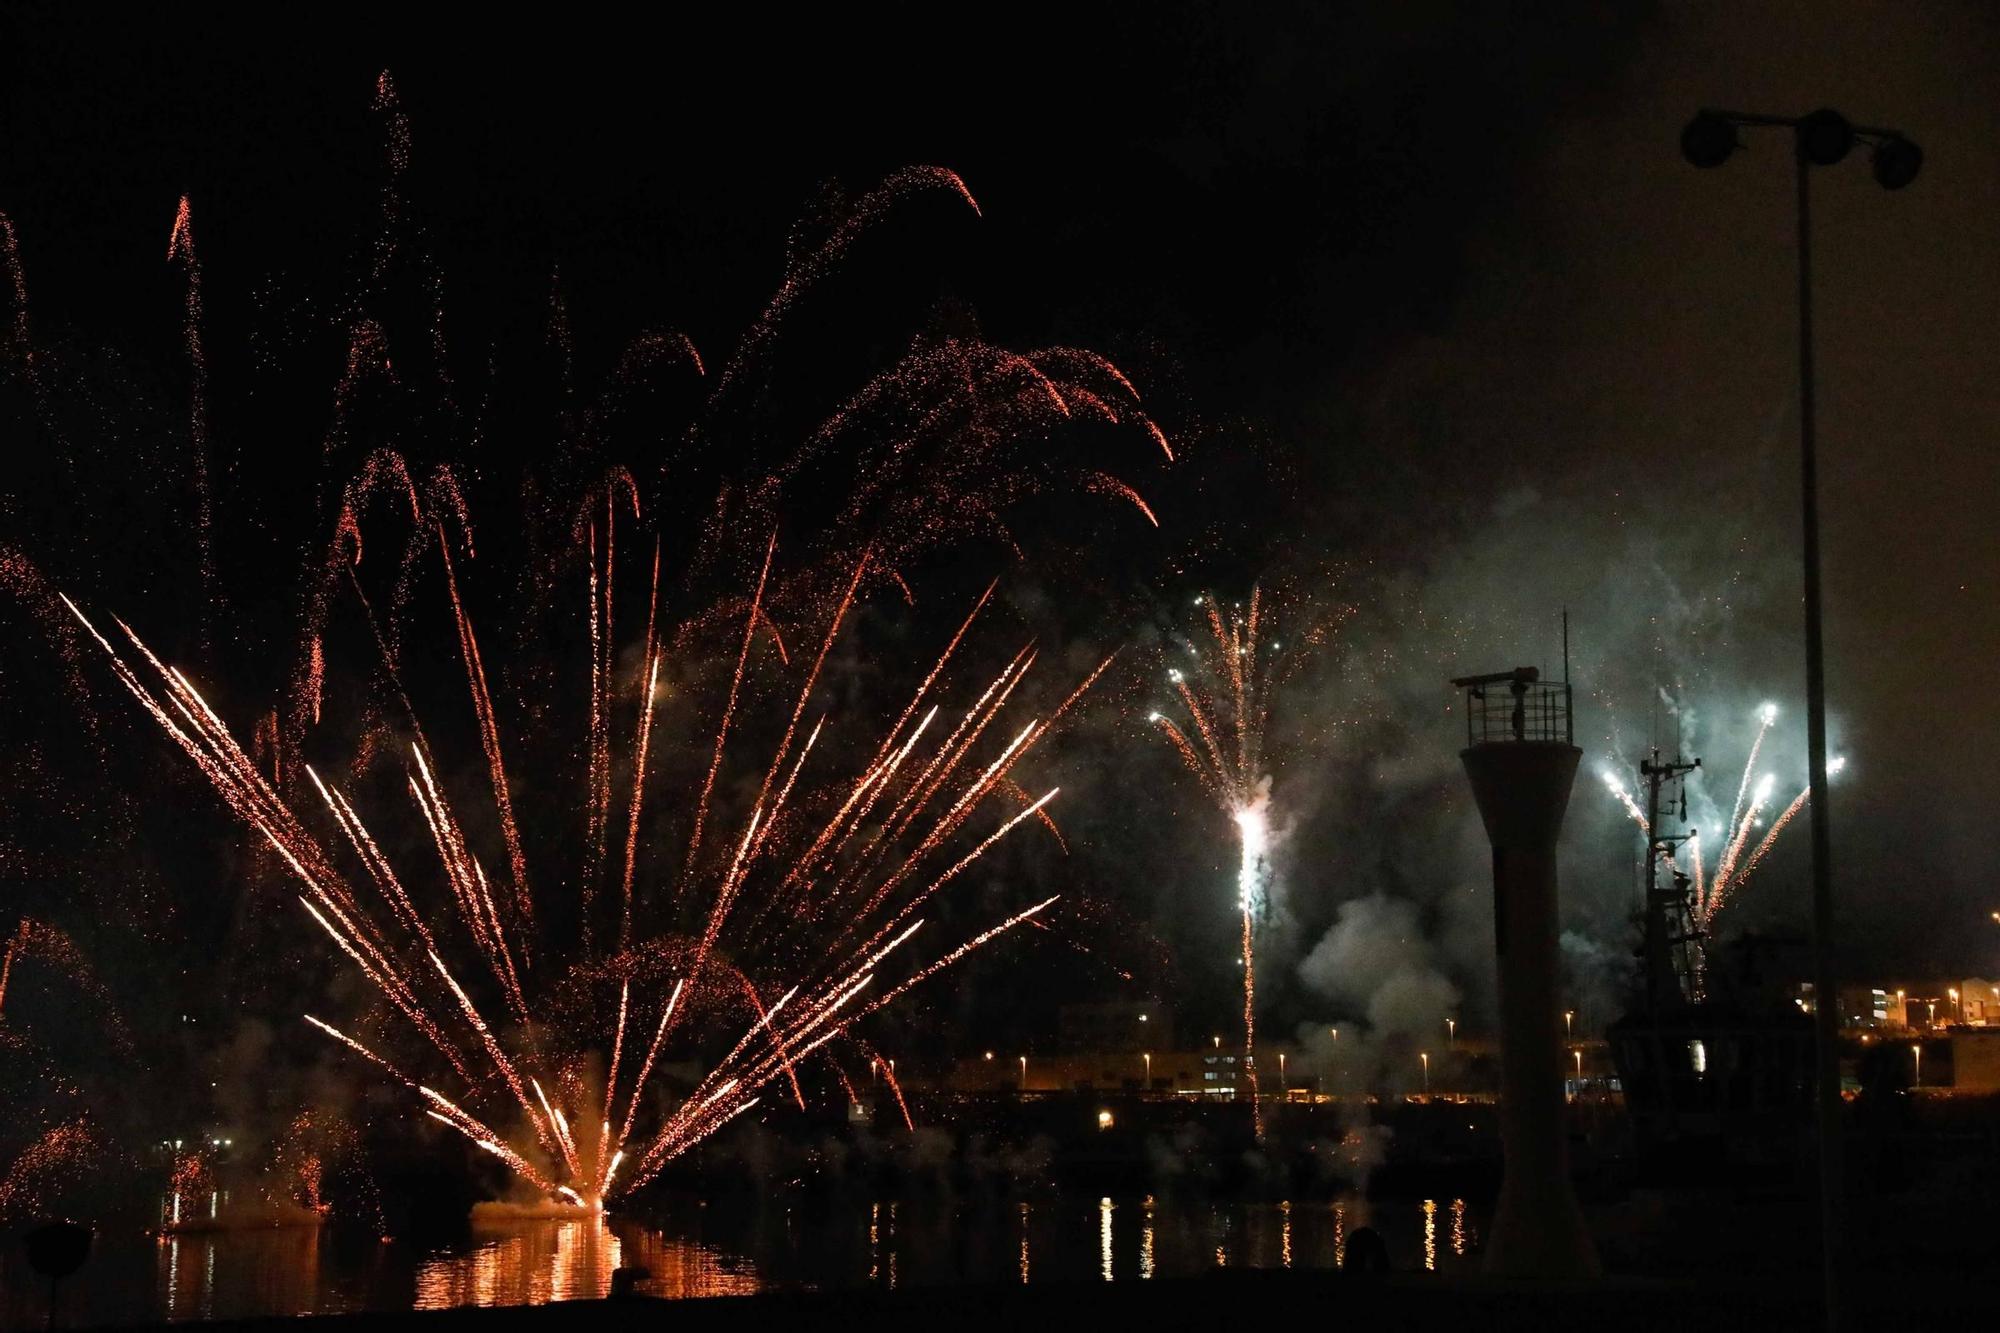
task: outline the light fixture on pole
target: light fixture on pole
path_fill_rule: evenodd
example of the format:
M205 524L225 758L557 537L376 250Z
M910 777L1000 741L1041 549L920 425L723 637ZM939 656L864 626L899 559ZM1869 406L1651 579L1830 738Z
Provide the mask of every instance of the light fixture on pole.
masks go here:
M1922 168L1923 151L1897 130L1856 126L1829 108L1792 118L1703 108L1683 128L1680 147L1686 160L1702 170L1720 167L1742 146L1739 131L1748 128L1778 128L1792 131L1795 175L1804 619L1808 725L1808 781L1812 858L1812 927L1815 995L1830 1002L1814 1004L1824 1294L1830 1327L1838 1323L1839 1232L1838 1215L1840 1173L1838 1135L1841 1102L1837 989L1831 880L1815 416L1809 190L1811 168L1839 164L1859 141L1870 144L1872 175L1884 189L1894 191L1910 186Z

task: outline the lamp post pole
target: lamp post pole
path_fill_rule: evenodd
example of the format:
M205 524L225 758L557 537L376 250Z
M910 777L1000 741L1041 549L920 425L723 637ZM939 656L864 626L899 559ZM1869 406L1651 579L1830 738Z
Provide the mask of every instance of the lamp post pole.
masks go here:
M1810 168L1838 164L1859 139L1872 144L1873 174L1884 189L1898 190L1913 182L1924 160L1921 150L1898 131L1853 126L1836 112L1824 109L1796 118L1711 110L1701 110L1682 132L1682 152L1691 164L1705 169L1722 165L1740 145L1737 131L1743 127L1780 127L1792 132L1795 173L1803 577L1807 698L1816 1078L1824 1281L1828 1329L1838 1324L1840 1115L1837 973L1834 957L1834 910L1831 888L1821 581L1817 492L1816 424L1811 281Z
M1816 423L1811 291L1810 165L1804 133L1794 131L1797 230L1802 529L1805 613L1809 804L1812 887L1811 937L1814 945L1816 1082L1824 1293L1829 1331L1837 1327L1841 1168L1837 969L1834 959L1834 911L1830 878L1830 812L1828 806L1821 577L1817 496Z

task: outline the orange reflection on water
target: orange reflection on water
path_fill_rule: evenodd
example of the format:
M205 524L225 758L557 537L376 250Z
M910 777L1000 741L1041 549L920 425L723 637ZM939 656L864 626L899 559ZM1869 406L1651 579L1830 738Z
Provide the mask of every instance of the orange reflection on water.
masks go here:
M329 1308L320 1291L321 1229L315 1225L162 1234L157 1241L156 1274L157 1307L168 1321L225 1317L244 1311L292 1316L325 1312ZM218 1283L218 1251L225 1253Z
M426 1261L418 1270L414 1305L420 1310L469 1305L525 1305L567 1300L602 1298L609 1294L613 1271L622 1266L642 1266L651 1274L635 1288L646 1295L675 1298L752 1294L762 1287L752 1264L695 1241L667 1238L644 1227L612 1225L603 1215L588 1218L474 1223L470 1252L442 1255Z

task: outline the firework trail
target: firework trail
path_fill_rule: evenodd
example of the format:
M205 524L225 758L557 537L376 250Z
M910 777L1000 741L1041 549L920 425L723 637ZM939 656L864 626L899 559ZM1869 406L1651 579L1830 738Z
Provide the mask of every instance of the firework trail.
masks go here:
M0 267L4 268L9 309L6 322L9 354L19 358L25 365L31 358L29 327L28 296L24 274L20 259L16 231L11 219L0 211Z
M595 1200L636 1186L754 1102L762 1083L830 1062L859 1018L1017 924L1038 925L1039 903L923 965L913 942L931 901L1023 820L1057 835L1048 793L1021 785L1023 763L1070 706L1018 729L1000 718L1036 659L1025 649L991 683L947 677L955 636L895 723L860 747L840 734L863 720L821 711L812 686L845 615L834 603L888 588L915 605L903 572L921 554L972 536L1013 545L1009 508L1054 488L1102 493L1158 524L1119 459L1173 460L1174 448L1117 366L1082 348L1015 351L921 325L867 376L793 405L778 369L821 320L797 317L873 228L928 199L971 225L979 210L963 180L938 167L910 167L850 201L788 254L782 286L730 355L709 364L681 333L642 333L597 394L575 381L562 290L552 274L545 332L561 360L561 408L505 438L511 401L459 415L444 335L441 279L410 206L411 127L386 71L372 88L383 153L377 221L322 332L346 352L334 386L310 405L317 466L308 513L263 515L296 582L275 598L297 621L217 638L286 644L281 687L228 721L128 626L50 595L30 602L61 617L58 645L102 648L117 678L254 834L255 854L296 882L302 909L380 994L380 1011L324 1031L410 1087L421 1108L527 1178ZM237 382L205 317L233 304L202 279L189 200L181 200L166 248L185 289L180 318L199 471L198 585L208 593L215 550L209 484L222 474L210 435L213 386ZM523 605L488 612L460 478L472 486L506 449L541 450L554 427L554 466L524 470L520 530ZM571 785L536 764L533 743L551 743L547 698L523 700L541 682L563 717L584 697L535 646L520 625L577 621L587 558L592 645L583 771ZM36 412L62 364L29 343L27 292L12 223L0 215L0 371L23 370ZM661 699L713 666L710 640L741 633L742 691L684 747ZM357 741L341 767L319 757L351 714L337 642L350 593L372 639ZM474 730L463 757L421 721L410 692L432 661L463 669L467 695L449 715ZM678 1109L660 1113L653 1074L734 1021L743 1039ZM401 566L392 595L369 598L359 572L382 510L398 521ZM790 548L757 590L738 549L783 530ZM637 410L666 373L698 389L667 423ZM772 690L768 641L799 693L767 730L759 713ZM684 502L697 538L660 568L666 509ZM541 851L535 840L573 808L588 817L582 846ZM803 686L792 671L782 635L824 635ZM1079 421L1123 456L1069 448L1057 432ZM650 597L616 572L653 543ZM637 630L639 601L648 602L636 672L615 648ZM684 748L700 748L708 774L665 776ZM11 589L34 569L0 549L0 585ZM80 457L49 424L50 453L74 474ZM554 999L589 1011L574 1028L550 1022ZM391 769L394 793L363 792Z
M1264 749L1271 691L1292 661L1272 635L1276 628L1261 589L1253 587L1247 609L1238 604L1226 612L1211 593L1196 598L1205 632L1189 640L1192 668L1169 667L1167 677L1185 712L1185 723L1154 711L1149 718L1235 825L1238 849L1237 898L1240 915L1244 998L1245 1069L1251 1089L1254 1126L1261 1137L1262 1122L1255 1054L1255 924L1267 912L1271 879L1270 774ZM1316 642L1322 631L1314 628L1306 637Z
M292 873L304 910L469 1091L456 1099L432 1088L403 1060L313 1015L307 1021L414 1092L426 1114L500 1160L534 1188L588 1207L644 1184L682 1152L755 1104L765 1083L782 1076L802 1103L797 1070L855 1023L1049 906L1053 898L1023 910L884 986L882 969L923 927L922 908L1018 824L1041 813L1056 793L1048 791L953 857L954 835L983 808L1005 798L1017 764L1076 699L1023 728L987 762L973 758L1032 659L1019 653L942 742L920 748L937 706L912 722L973 619L969 617L859 773L828 781L801 776L825 719L789 754L821 668L870 567L864 555L828 624L754 804L739 828L704 855L699 832L723 823L708 801L726 760L751 651L739 653L728 706L721 714L680 873L633 877L642 886L664 877L666 907L690 909L692 922L605 957L591 951L589 927L567 978L528 947L552 950L532 899L518 896L504 913L464 819L442 785L420 729L404 776L449 893L447 914L425 913L348 794L314 769L304 770L338 840L327 840L256 765L185 674L161 661L129 627L117 621L118 645L71 603L76 619L106 653L117 678ZM745 1031L677 1106L648 1128L641 1113L660 1049L696 1002L712 1025L725 1012L724 993L749 996ZM547 993L582 976L616 980L616 1022L587 1040L589 1051L610 1051L605 1075L594 1091L577 1073L581 1053L550 1050ZM494 757L493 806L507 808L492 697L484 688L469 612L441 548L481 740ZM648 717L660 656L656 649L636 682L635 716ZM653 1029L635 1078L624 1079L628 1028ZM468 941L482 984L446 960L447 938ZM748 636L761 620L774 543L743 621ZM606 777L594 746L588 748L582 802ZM473 1099L483 1096L525 1129L515 1137ZM619 902L621 939L647 902ZM609 623L594 626L593 656L608 659ZM870 815L885 804L900 814L868 833ZM594 821L585 832L587 862L600 832ZM509 854L518 833L501 817ZM592 608L611 609L594 583ZM631 782L644 784L645 767L635 761ZM500 1020L474 992L498 1001ZM755 889L756 912L738 910Z
M1719 841L1720 851L1712 877L1707 872L1704 856L1705 840L1696 831L1689 834L1678 853L1668 857L1670 865L1677 865L1680 856L1686 856L1693 894L1692 920L1702 937L1713 939L1718 917L1770 851L1782 833L1810 801L1810 788L1801 791L1776 817L1753 847L1751 835L1764 827L1763 819L1778 781L1772 773L1756 773L1764 741L1778 718L1778 707L1766 702L1756 711L1758 726L1740 777L1731 810ZM1600 775L1605 787L1643 833L1651 833L1646 814L1618 775L1607 768ZM1830 776L1845 767L1845 760L1837 757L1827 766Z
M202 271L196 251L190 198L181 196L168 242L167 261L179 265L187 278L183 317L183 335L189 362L189 426L196 505L196 537L198 561L207 604L214 605L217 573L213 545L213 482L207 419L207 362L202 340Z

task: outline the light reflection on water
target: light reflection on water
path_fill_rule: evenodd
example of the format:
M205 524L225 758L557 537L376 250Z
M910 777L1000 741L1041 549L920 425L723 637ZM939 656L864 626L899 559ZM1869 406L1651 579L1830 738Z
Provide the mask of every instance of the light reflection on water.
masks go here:
M466 1305L520 1305L605 1297L610 1291L613 1271L622 1266L642 1266L651 1274L638 1288L646 1294L672 1298L751 1294L762 1287L752 1263L695 1241L671 1239L644 1227L612 1225L605 1217L475 1224L470 1250L445 1253L424 1260L416 1273L414 1308L435 1309Z
M290 1226L241 1231L210 1231L161 1235L155 1243L155 1315L174 1321L227 1317L246 1312L287 1316L331 1312L350 1308L320 1289L322 1228L314 1226Z
M900 1200L804 1199L759 1204L670 1206L657 1227L626 1218L480 1220L453 1242L423 1246L308 1225L237 1227L140 1237L130 1233L102 1236L85 1278L65 1289L65 1321L76 1325L546 1302L604 1297L619 1266L643 1266L651 1275L637 1290L665 1299L733 1295L775 1288L901 1287L1001 1281L1128 1281L1196 1275L1214 1267L1329 1269L1341 1266L1352 1231L1366 1223L1382 1234L1396 1269L1462 1270L1474 1263L1481 1215L1459 1198L1368 1205L1355 1200L1248 1203L1163 1196L1111 1197L1056 1195L1027 1200L963 1200L933 1196ZM0 1327L37 1326L45 1309L43 1289L10 1253L0 1257Z

